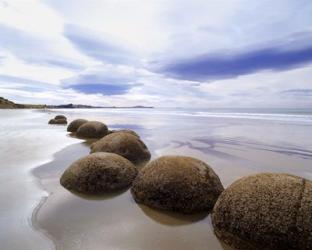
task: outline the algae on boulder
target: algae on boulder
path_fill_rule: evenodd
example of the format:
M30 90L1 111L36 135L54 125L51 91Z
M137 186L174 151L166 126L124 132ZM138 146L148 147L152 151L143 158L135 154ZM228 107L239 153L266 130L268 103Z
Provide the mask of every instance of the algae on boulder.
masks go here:
M213 210L212 217L212 221L216 236L235 249L312 249L312 182L296 176L285 174L263 173L242 178L235 182L224 191L220 196Z
M76 132L80 126L86 123L87 122L89 121L85 119L77 119L73 120L68 126L67 129L68 132Z
M148 149L144 143L138 137L133 135L129 133L121 132L116 133L112 133L104 137L91 145L91 153L98 152L109 152L118 154L126 158L134 163L138 163L150 160L151 155Z
M192 213L204 211L210 211L213 207L217 199L223 190L223 187L218 176L215 173L210 166L199 160L191 157L177 156L163 156L151 162L142 168L132 185L131 192L136 202L141 203L156 208L186 213Z
M137 174L137 169L130 161L116 154L99 152L101 153L94 153L80 159L72 164L63 174L60 180L61 185L67 189L76 192L86 194L100 194L125 188L130 186Z
M76 135L78 136L76 137L87 138L101 138L106 135L107 135L108 131L108 129L107 127L104 123L96 121L88 121L80 126L77 131Z

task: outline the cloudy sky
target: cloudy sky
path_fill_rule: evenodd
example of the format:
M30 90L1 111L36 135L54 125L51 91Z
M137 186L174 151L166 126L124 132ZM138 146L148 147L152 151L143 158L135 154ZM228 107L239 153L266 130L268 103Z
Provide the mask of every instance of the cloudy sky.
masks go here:
M0 0L0 95L20 103L37 103L56 104L73 103L109 106L140 105L150 105L162 107L312 107L312 0L152 0L148 1L138 0Z

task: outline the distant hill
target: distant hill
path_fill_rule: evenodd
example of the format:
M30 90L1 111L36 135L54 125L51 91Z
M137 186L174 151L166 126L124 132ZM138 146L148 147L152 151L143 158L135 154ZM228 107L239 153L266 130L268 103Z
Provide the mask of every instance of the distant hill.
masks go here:
M55 105L43 105L37 104L39 105L33 104L18 104L6 99L2 97L0 97L0 109L42 109L46 108L51 109L66 109L89 108L89 109L92 108L154 108L152 107L141 106L123 107L114 107L116 106L108 107L94 106L77 104L73 104Z
M0 97L0 108L4 109L17 108L16 104L13 102L6 99L2 97Z
M21 109L32 108L36 108L41 109L46 107L46 105L40 105L24 104L18 104L11 101L2 97L0 97L0 109Z

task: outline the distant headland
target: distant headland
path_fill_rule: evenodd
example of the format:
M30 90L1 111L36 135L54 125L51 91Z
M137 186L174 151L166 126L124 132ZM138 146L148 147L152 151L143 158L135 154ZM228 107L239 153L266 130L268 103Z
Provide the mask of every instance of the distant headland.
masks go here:
M140 106L142 105L134 106L93 106L89 105L73 104L53 105L37 104L19 104L9 100L2 97L0 97L0 109L81 109L86 108L84 109L99 108L155 108L151 106Z

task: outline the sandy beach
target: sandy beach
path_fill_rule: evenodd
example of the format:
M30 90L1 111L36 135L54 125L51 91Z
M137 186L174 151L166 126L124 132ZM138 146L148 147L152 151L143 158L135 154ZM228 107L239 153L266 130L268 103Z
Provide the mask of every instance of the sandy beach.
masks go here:
M0 250L271 250L312 249L312 0L247 1L243 0L196 0L192 1L164 0L80 0L0 0Z
M219 176L225 187L240 177L259 172L279 172L290 173L310 179L312 175L310 168L312 156L311 139L308 132L311 122L303 117L283 116L267 116L253 117L213 114L195 116L189 113L174 113L170 111L139 111L111 111L107 110L89 111L82 110L60 111L71 120L80 117L97 120L104 122L112 129L130 128L139 133L149 148L154 159L162 155L186 155L198 158L208 163ZM54 153L52 161L39 165L32 170L32 174L39 180L41 187L50 195L34 209L32 217L33 226L53 241L57 249L211 249L228 249L214 236L209 214L183 215L156 210L135 203L129 191L114 194L104 197L96 197L78 196L63 188L59 183L59 179L64 170L74 161L89 154L89 145L82 140L72 138L67 135L68 140L74 143ZM57 128L51 127L51 133L55 129L60 130L59 125ZM67 134L63 126L63 135Z
M183 215L161 211L136 204L128 190L104 197L96 197L78 196L63 188L59 183L59 179L64 170L74 161L90 153L89 143L70 136L66 131L66 126L59 125L53 126L47 124L48 120L56 114L65 114L70 121L80 117L104 122L112 129L120 129L127 128L135 130L150 149L153 159L163 155L183 155L195 157L208 163L219 176L225 187L242 176L262 172L281 172L294 174L308 179L312 178L311 164L312 150L310 129L312 122L309 114L269 114L254 114L226 112L198 112L183 110L128 110L100 109L98 110L53 110L49 111L27 110L1 111L1 170L0 180L3 186L0 196L1 203L0 220L0 229L1 249L48 249L200 249L226 249L213 233L209 214Z

